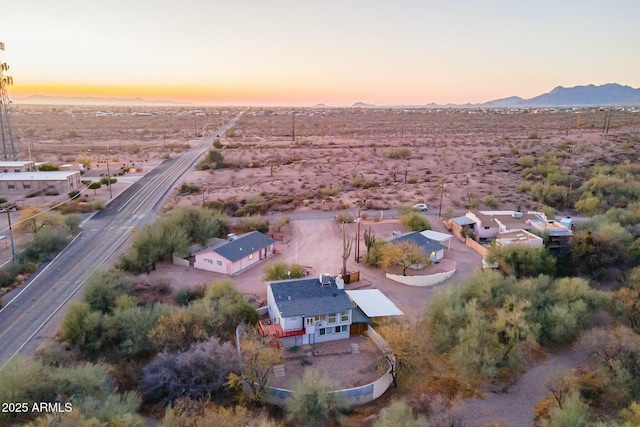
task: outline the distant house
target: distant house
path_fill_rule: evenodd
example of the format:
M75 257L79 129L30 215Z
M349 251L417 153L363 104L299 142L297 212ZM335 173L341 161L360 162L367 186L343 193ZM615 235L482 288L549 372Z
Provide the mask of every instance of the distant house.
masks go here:
M436 262L440 260L444 257L444 252L445 246L438 242L427 237L420 232L409 232L393 238L387 242L391 244L396 244L402 242L409 242L423 249L426 254L432 262ZM424 265L412 265L411 268L418 269L422 268Z
M344 289L344 283L341 278L323 274L318 278L309 278L275 281L267 283L267 298L268 310L270 319L261 321L259 325L263 335L274 335L281 339L282 345L286 347L318 343L346 338L350 336L352 324L356 321L362 323L370 322L369 318L360 311L349 298Z
M194 267L200 269L216 272L229 275L235 275L256 264L275 253L274 246L275 241L269 237L258 231L254 231L237 236L233 234L229 234L227 241L220 241L212 246L202 249L194 254Z
M0 172L5 173L35 172L38 170L35 161L0 161Z
M504 233L499 233L495 240L497 246L521 245L522 246L539 247L543 246L543 239L540 237L525 230L515 230Z
M502 211L480 211L476 213L468 212L462 217L452 218L449 223L453 231L457 234L462 234L467 235L472 231L479 242L489 241L499 236L497 235L519 230L532 231L534 230L545 233L551 237L561 240L564 239L570 239L573 233L568 227L554 220L548 220L544 213L532 211L525 213L507 210Z
M29 171L27 172L16 172L0 173L0 195L5 196L35 194L51 193L64 194L81 188L80 175L80 171L71 171L33 172Z

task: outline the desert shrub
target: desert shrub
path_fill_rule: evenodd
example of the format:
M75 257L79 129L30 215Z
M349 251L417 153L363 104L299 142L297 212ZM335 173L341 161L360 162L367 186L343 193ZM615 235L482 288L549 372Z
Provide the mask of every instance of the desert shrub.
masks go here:
M518 158L516 162L520 166L524 168L528 168L532 167L535 163L535 158L532 156L523 156Z
M228 165L223 156L221 152L217 149L210 149L204 159L198 163L196 167L198 170L217 169L221 169L227 167Z
M115 184L117 182L117 178L111 177L103 177L100 179L100 183L103 185Z
M488 257L492 260L497 262L502 270L507 274L517 277L536 277L541 274L555 275L556 261L546 248L542 247L534 247L518 245L509 245L502 247L494 246L490 248Z
M401 401L394 401L390 406L382 410L379 418L373 423L373 427L394 427L398 426L411 427L429 427L430 425L426 418L421 415L414 415L412 407L406 403Z
M550 411L550 418L547 420L543 420L542 426L547 427L565 427L584 426L588 425L589 415L588 405L583 402L578 394L574 393L566 399L562 407L563 408L557 407Z
M180 194L196 194L201 193L202 190L199 186L183 182L179 188L178 190Z
M492 271L478 273L463 281L459 286L446 289L436 294L425 315L424 325L429 332L429 340L438 352L450 355L458 368L467 375L496 376L500 370L516 370L523 360L522 352L527 341L545 344L565 342L572 339L589 324L590 317L607 302L602 293L591 289L585 280L576 278L554 280L547 276L517 280L512 277L503 277L499 273Z
M68 402L80 400L93 396L97 398L104 398L111 392L110 381L107 367L99 364L84 364L73 367L55 367L45 366L39 361L23 357L19 355L9 360L0 374L0 402L53 402L58 396L62 402ZM0 421L3 425L16 420L18 413L9 413L3 411L0 415ZM30 418L34 417L38 413L33 412L25 414Z
M235 287L231 281L223 280L215 282L206 290L203 298L195 300L185 307L174 310L160 318L149 334L157 350L173 352L186 350L189 346L196 342L206 341L212 336L216 336L228 341L233 339L237 325L242 322L250 324L256 324L258 320L258 315L255 309Z
M389 149L386 154L386 157L392 159L406 159L411 157L411 153L409 149L405 147L395 147Z
M411 231L418 231L431 230L432 228L430 223L428 219L423 215L413 210L405 214L400 217L400 222Z
M80 230L80 225L82 222L82 217L79 215L75 214L71 214L69 215L65 215L64 220L67 227L72 234L77 234Z
M38 171L44 172L47 171L60 171L60 167L56 165L54 165L47 163L43 163L38 166Z
M259 231L266 234L269 230L269 225L268 221L262 219L261 215L253 215L246 217L242 217L238 223L237 228L242 232Z
M49 260L52 256L52 255L60 250L66 245L68 240L66 231L61 229L42 228L34 237L30 244L20 256L21 260L26 261L34 261L39 262Z
M165 405L172 402L181 397L188 397L194 399L207 396L214 396L222 390L229 374L239 370L240 362L235 346L230 343L221 343L218 338L212 338L204 342L195 344L185 351L175 353L161 352L147 365L143 368L140 388L147 402L159 402Z
M272 264L265 267L263 271L264 272L263 277L263 281L272 281L288 279L301 278L305 276L305 272L303 267L299 264L295 263L290 264L283 262L277 262Z
M228 407L218 405L203 398L195 400L186 397L179 399L169 407L165 411L162 421L162 425L166 427L207 427L211 426L242 427L250 426L255 427L278 427L274 424L252 422L251 415L248 409L242 406Z
M91 310L103 313L108 313L112 311L115 306L117 297L129 294L129 289L133 282L132 278L124 273L116 270L98 270L89 278L84 286L84 294L83 298L89 305Z
M67 194L70 199L74 199L80 196L80 192L76 190L74 190L68 193Z
M178 305L184 306L188 306L191 302L196 300L198 297L196 293L192 288L188 287L182 287L177 291L175 295L174 300Z
M584 225L582 229L575 232L571 244L572 260L579 274L599 280L608 276L614 275L621 277L636 261L636 256L632 250L634 239L630 233L618 223L613 223L606 221L592 221Z
M337 395L328 392L338 389L338 385L333 381L325 377L322 377L318 372L306 369L304 373L303 377L292 385L292 393L286 403L286 407L287 419L296 425L304 425L310 427L321 427L335 424L340 412L344 407Z
M492 195L486 195L483 199L484 204L493 209L495 209L498 207L498 203L496 198Z
M91 202L91 209L97 211L104 210L106 207L106 205L104 201L100 200L95 200Z

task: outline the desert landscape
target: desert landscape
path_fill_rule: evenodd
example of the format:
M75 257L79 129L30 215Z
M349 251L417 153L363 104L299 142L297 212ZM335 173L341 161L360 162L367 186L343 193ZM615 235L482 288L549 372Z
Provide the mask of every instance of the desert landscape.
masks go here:
M570 187L576 188L584 178L584 168L595 163L610 164L637 160L639 114L636 109L613 108L607 133L602 132L607 111L598 108L542 109L318 108L302 109L280 108L247 108L238 122L214 147L225 161L217 167L193 172L184 177L184 182L202 187L203 194L179 197L175 202L201 206L203 202L234 215L248 201L257 206L255 213L304 211L311 210L334 211L361 200L365 209L382 210L426 202L431 210L439 209L442 195L442 214L471 209L541 210L545 203L534 199L521 184L524 180L518 158L529 157L539 160L552 157L570 177ZM106 158L110 159L112 167L156 164L191 145L241 108L131 107L73 107L24 105L13 109L13 123L23 156L60 165L77 162L79 158L91 157L93 175L106 173ZM567 206L555 206L561 211Z
M165 160L198 144L203 137L213 137L212 149L176 182L173 193L164 199L161 210L168 212L179 206L209 207L233 217L259 214L274 218L285 215L293 218L278 241L275 261L300 262L314 274L339 271L339 256L316 259L316 253L338 252L342 237L331 215L356 216L359 207L380 238L390 237L393 230L404 228L385 211L425 202L434 230L448 231L436 215L445 217L478 209L541 210L550 215L582 215L572 208L571 192L587 178L587 167L597 164L622 164L636 161L640 140L638 113L635 109L613 108L608 130L602 130L607 111L598 108L533 110L527 109L329 108L285 109L252 108L96 107L19 106L12 117L22 152L36 160L83 167L83 180L94 181L107 175L107 160L117 181L112 187L115 196ZM459 400L450 411L468 425L531 423L534 403L546 395L549 375L569 371L585 360L575 348L560 348L513 384L512 391L500 394L488 393L485 400ZM411 323L421 320L424 310L440 288L409 288L388 280L381 269L362 266L360 288L381 288L403 310ZM166 283L176 292L183 287L195 287L225 276L161 262L155 271L138 277L140 283ZM566 198L551 206L531 189L540 179L531 169L539 164L552 164L562 173ZM234 286L257 307L267 299L260 266L234 279ZM446 257L458 270L456 281L468 276L480 266L480 256L457 240ZM15 199L18 206L64 204L69 200L66 194ZM112 196L105 185L97 190L82 190L82 200L108 202ZM363 417L390 403L386 397L343 423L356 426ZM242 111L241 119L222 137L210 133L220 125ZM528 409L506 416L503 409L517 403ZM330 215L314 220L295 220L325 212ZM355 224L347 224L348 235L355 236ZM6 245L0 251L4 259L11 255ZM349 269L361 268L349 259ZM21 211L10 213L17 219ZM484 416L473 421L479 411Z

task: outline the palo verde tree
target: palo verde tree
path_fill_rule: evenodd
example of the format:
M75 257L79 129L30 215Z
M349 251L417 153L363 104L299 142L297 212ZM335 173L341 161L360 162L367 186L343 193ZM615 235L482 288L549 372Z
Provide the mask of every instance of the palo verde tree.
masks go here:
M264 390L271 374L273 366L282 363L282 355L279 346L271 344L277 343L276 337L262 337L256 327L247 327L240 338L241 362L241 375L233 373L229 375L228 384L231 388L239 390L241 396L245 396L243 389L244 385L248 386L251 391L250 401L257 405L261 405Z
M402 274L406 277L406 269L413 265L425 265L430 263L430 259L422 248L410 242L403 241L395 244L388 244L382 247L380 264L384 270L388 270L393 267L397 266L402 268Z

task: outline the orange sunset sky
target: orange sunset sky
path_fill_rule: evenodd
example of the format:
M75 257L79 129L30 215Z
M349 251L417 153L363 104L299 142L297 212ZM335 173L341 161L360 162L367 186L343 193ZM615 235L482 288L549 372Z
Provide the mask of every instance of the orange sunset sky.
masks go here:
M195 0L184 2L137 0L90 1L70 0L22 0L5 3L1 13L0 39L7 48L0 53L0 60L9 64L14 83L8 94L14 101L32 95L113 97L179 101L216 105L349 105L359 101L383 105L419 105L429 103L476 103L509 96L533 97L559 86L614 83L640 87L640 2L630 0L594 1L439 1L328 0L282 1L277 0L243 1Z

